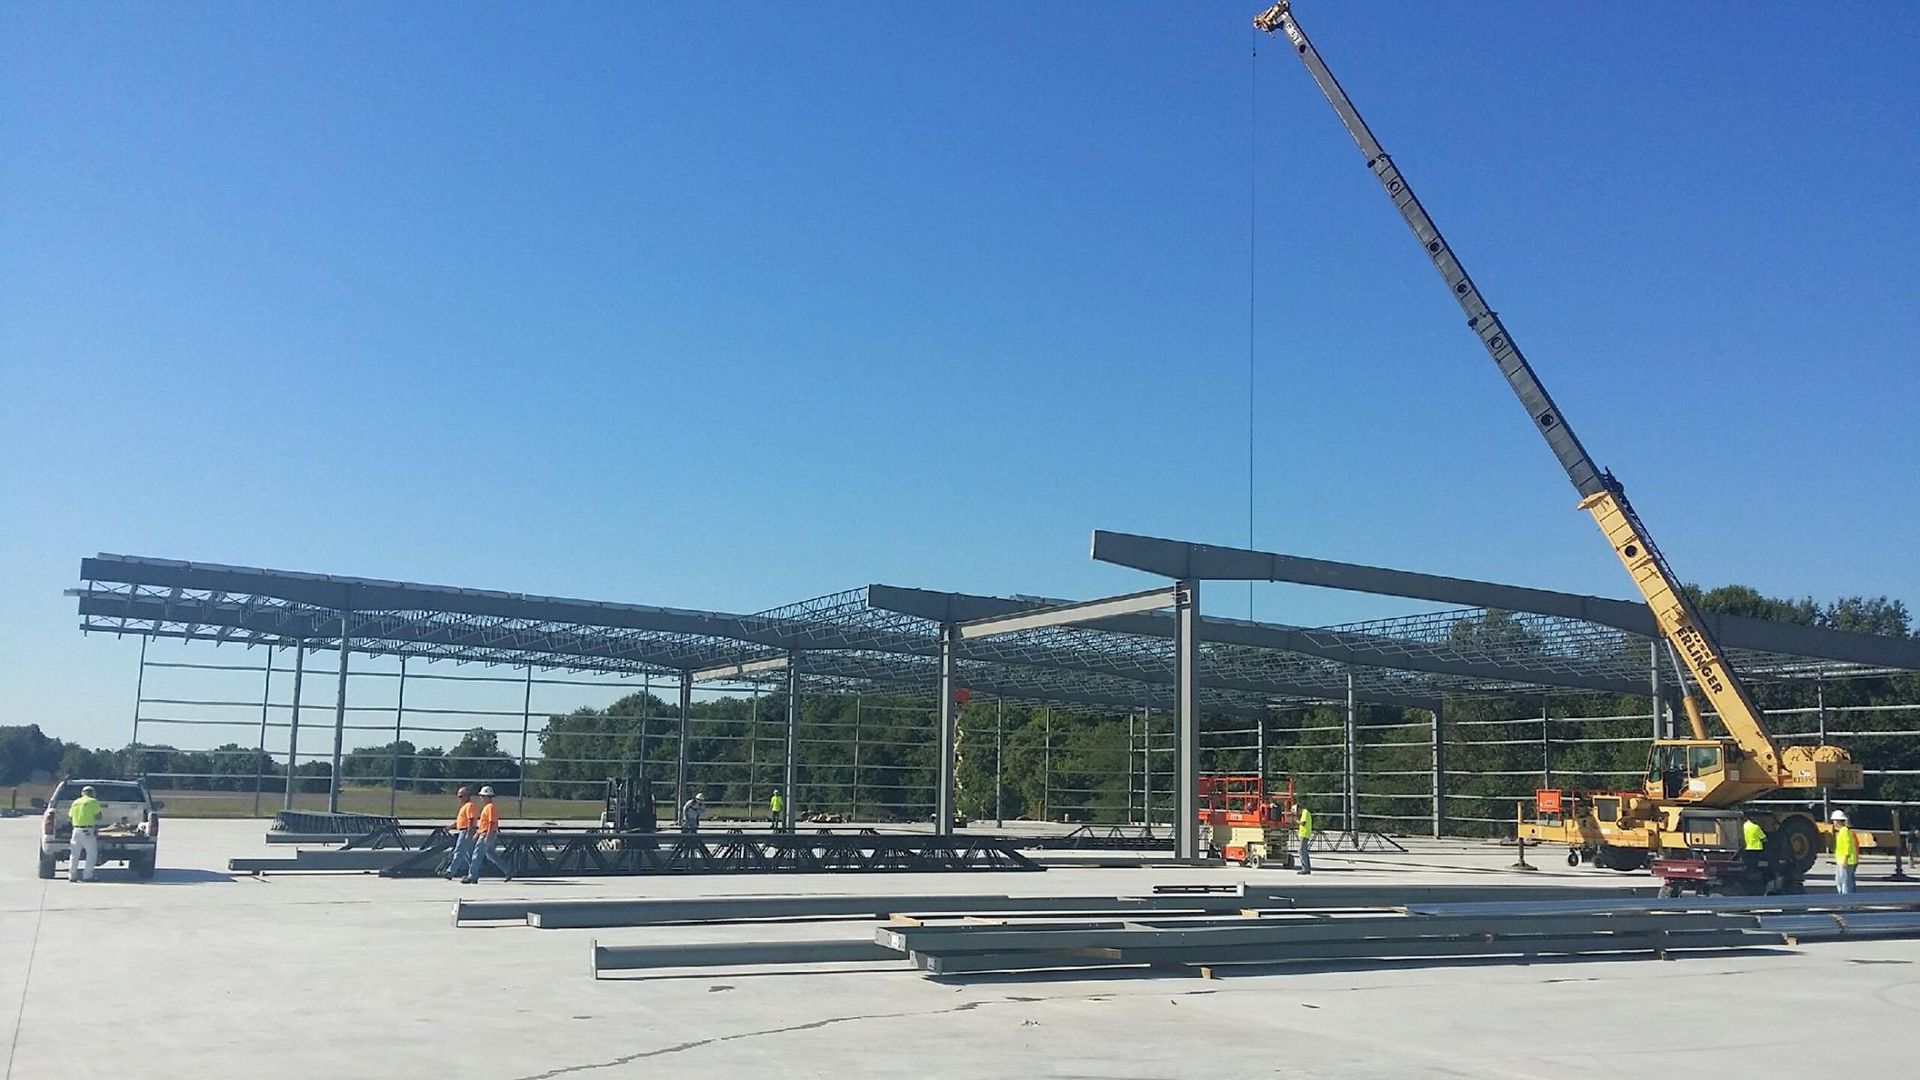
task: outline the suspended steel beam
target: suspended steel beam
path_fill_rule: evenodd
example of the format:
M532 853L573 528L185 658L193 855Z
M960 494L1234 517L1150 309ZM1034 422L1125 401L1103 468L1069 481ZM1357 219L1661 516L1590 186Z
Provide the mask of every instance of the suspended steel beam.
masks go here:
M790 662L790 656L783 655L754 660L718 665L693 671L691 675L692 682L721 681L731 681L757 674L764 674L786 670Z
M958 624L956 628L958 639L969 640L1051 627L1082 625L1106 619L1172 607L1176 601L1176 590L1169 587L1087 601L1037 608L1027 611L978 619Z
M1583 620L1649 638L1660 636L1651 611L1642 603L1287 555L1280 553L1194 543L1098 529L1093 534L1093 559L1168 577L1202 580L1272 581ZM1711 632L1726 647L1880 667L1920 670L1920 640L1851 633L1731 615L1704 613Z

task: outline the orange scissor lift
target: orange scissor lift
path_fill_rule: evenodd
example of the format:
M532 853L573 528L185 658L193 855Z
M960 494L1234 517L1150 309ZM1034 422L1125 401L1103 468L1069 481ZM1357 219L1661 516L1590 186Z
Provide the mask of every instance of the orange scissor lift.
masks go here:
M1199 821L1209 845L1224 858L1254 869L1269 861L1288 869L1294 865L1293 837L1297 819L1292 779L1286 778L1284 791L1269 796L1267 778L1252 774L1217 774L1198 777Z

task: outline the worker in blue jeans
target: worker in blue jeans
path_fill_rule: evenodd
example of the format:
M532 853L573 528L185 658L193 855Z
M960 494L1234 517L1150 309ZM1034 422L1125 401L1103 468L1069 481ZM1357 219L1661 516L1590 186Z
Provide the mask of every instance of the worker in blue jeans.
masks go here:
M478 793L482 803L477 819L475 840L469 858L465 883L475 883L486 863L490 862L500 869L504 880L512 881L512 871L498 853L499 831L498 813L492 786L483 786Z
M463 785L457 791L460 805L450 831L453 836L453 845L449 861L442 871L444 877L452 878L464 876L472 854L477 810L471 800L469 789Z

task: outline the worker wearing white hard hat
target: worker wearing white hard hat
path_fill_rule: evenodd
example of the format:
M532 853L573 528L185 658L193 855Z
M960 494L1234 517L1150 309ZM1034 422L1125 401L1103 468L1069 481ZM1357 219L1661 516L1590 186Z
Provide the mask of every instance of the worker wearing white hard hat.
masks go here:
M1858 858L1858 840L1848 823L1848 816L1844 811L1836 809L1830 815L1833 837L1833 853L1836 889L1839 894L1851 894L1855 893Z
M512 881L512 874L508 865L498 852L499 838L499 822L497 805L494 801L494 789L489 785L480 787L478 794L481 804L475 827L475 837L469 859L465 883L475 883L486 863L490 862L500 869L504 880Z

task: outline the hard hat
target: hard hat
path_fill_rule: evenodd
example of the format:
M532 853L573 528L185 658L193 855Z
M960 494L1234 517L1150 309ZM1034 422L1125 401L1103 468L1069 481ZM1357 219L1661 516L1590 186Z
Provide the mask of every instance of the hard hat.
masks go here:
M1830 820L1835 821L1844 821L1848 820L1847 814L1842 810L1835 809L1830 816Z
M491 798L495 795L494 791L490 785L486 786L482 786L479 791L478 795Z
M693 797L696 800L704 801L704 793L696 792Z
M95 794L95 788L91 785L87 785L83 787L83 795L91 796Z
M459 787L456 794L459 796L469 796L470 794L469 788L463 785Z

